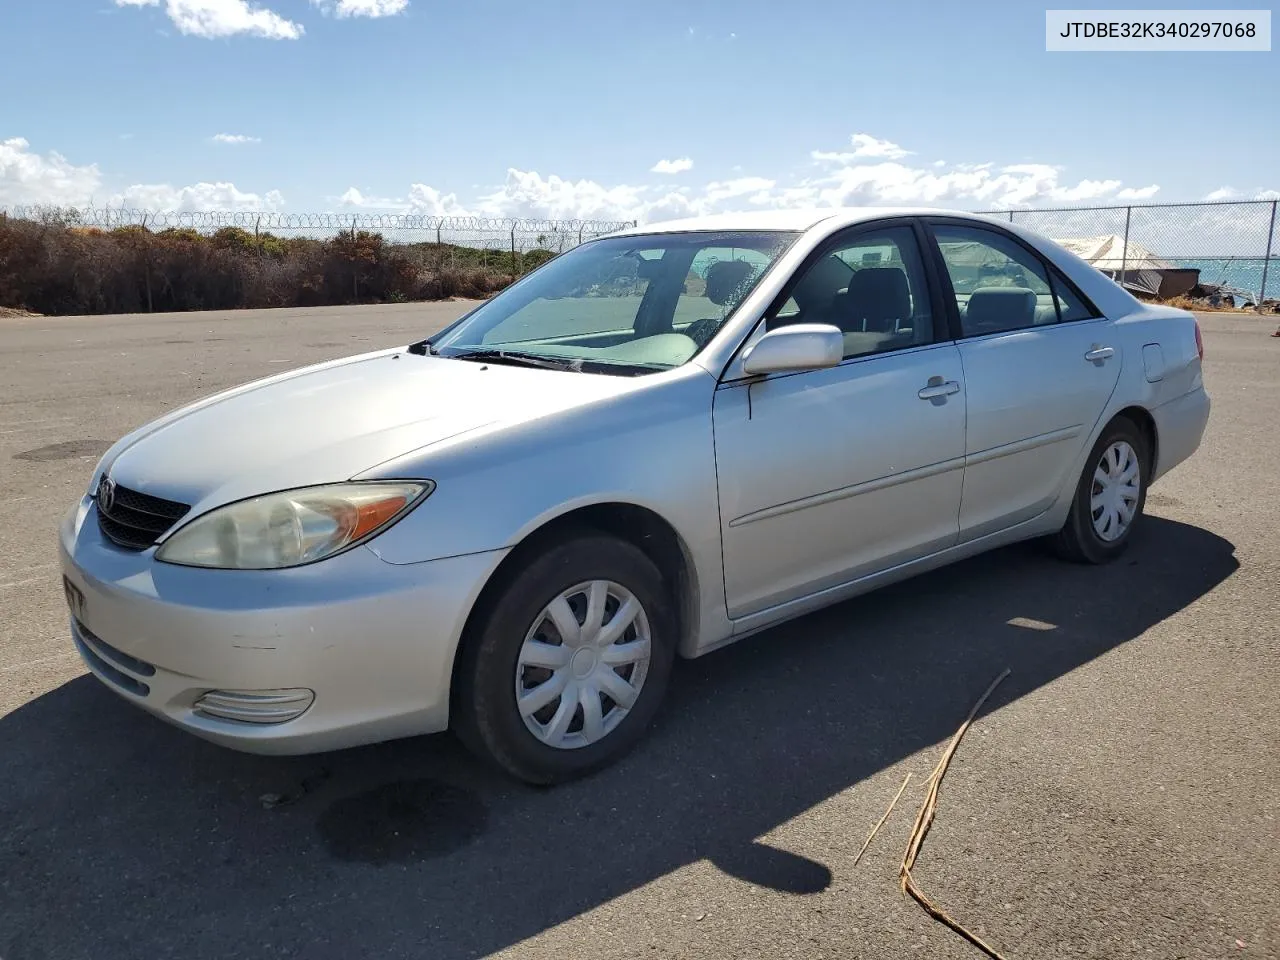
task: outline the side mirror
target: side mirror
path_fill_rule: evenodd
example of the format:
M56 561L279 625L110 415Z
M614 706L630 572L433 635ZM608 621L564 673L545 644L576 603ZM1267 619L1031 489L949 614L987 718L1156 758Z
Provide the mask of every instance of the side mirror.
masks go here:
M826 324L792 324L768 332L747 350L743 358L743 371L749 375L828 368L839 364L843 358L844 348L843 334L838 327Z

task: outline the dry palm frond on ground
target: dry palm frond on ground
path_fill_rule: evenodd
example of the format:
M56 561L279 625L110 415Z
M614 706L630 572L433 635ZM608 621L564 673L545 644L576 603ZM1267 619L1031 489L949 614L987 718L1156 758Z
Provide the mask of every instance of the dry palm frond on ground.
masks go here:
M962 738L983 705L995 689L1009 674L1011 670L1005 669L990 685L974 706L951 740L927 782L928 788L924 802L917 815L899 871L900 886L903 892L910 895L935 919L947 926L991 957L1004 960L999 952L950 916L917 886L911 873L925 838L934 820L940 784Z

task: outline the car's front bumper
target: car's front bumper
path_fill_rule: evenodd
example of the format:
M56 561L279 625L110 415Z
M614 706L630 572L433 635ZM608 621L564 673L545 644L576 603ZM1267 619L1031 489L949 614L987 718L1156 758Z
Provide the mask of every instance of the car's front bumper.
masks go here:
M505 550L406 565L388 564L363 546L310 566L278 571L228 571L190 568L155 562L152 550L136 553L117 548L101 535L91 500L85 499L67 515L60 528L60 554L64 576L83 597L83 609L72 620L73 640L90 671L127 700L206 739L249 752L285 754L308 753L442 730L448 725L449 690L454 656L468 612ZM301 714L283 722L251 722L214 715L252 709L261 704L260 719ZM198 702L213 690L228 693L232 710L204 711Z

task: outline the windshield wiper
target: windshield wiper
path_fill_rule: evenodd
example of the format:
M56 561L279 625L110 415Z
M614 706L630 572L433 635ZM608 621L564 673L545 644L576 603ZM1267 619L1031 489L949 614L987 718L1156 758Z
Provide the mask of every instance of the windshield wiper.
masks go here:
M552 358L516 351L492 349L465 351L447 355L451 359L456 359L483 362L504 363L528 367L564 371L581 372L583 360L577 359L570 360Z

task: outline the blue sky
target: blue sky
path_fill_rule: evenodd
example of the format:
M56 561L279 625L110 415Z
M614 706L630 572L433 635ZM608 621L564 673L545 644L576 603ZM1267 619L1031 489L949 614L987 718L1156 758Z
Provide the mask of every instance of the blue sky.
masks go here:
M1044 7L1024 2L674 2L363 0L9 0L0 15L6 53L0 64L0 204L110 202L166 209L405 210L434 213L658 219L680 213L784 204L924 203L971 208L1256 196L1280 189L1277 53L1045 53Z

